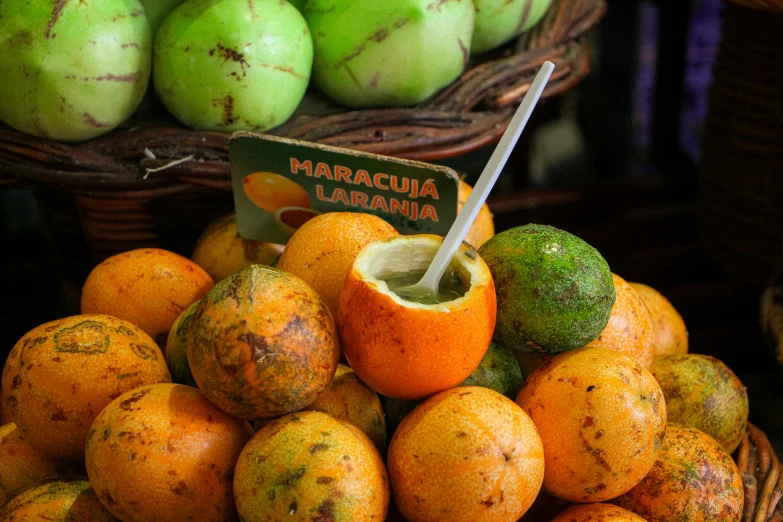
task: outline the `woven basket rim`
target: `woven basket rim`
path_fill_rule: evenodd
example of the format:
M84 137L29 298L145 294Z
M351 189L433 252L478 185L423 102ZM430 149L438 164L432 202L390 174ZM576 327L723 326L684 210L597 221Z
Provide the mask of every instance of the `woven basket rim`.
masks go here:
M574 88L589 72L590 53L584 34L600 21L606 10L606 0L554 0L544 19L530 31L503 48L472 59L459 79L430 99L414 107L356 110L318 116L299 115L268 133L306 141L317 142L381 154L425 161L437 160L459 155L497 141L507 126L518 101L527 92L538 69L547 59L555 63L555 71L541 99L553 98ZM9 179L72 193L97 197L130 198L156 197L196 187L225 191L231 189L228 156L229 133L189 130L169 121L134 122L98 138L80 143L67 143L33 137L0 124L0 180L7 185ZM148 172L187 157L191 160L163 170Z

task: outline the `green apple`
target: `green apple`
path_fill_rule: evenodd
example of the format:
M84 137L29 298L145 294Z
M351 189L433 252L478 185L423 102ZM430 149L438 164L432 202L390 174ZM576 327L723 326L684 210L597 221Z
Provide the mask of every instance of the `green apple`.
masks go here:
M138 0L65 1L57 0L1 0L0 5L0 120L21 131L38 136L66 141L86 140L109 132L127 119L137 108L143 97L149 81L152 42L150 28L142 6Z
M476 10L474 31L471 52L479 53L491 50L509 41L525 32L539 23L551 5L552 0L473 0Z
M460 75L469 56L474 19L474 8L472 0L307 0L304 13L312 33L315 53L313 69L314 82L321 90L338 103L352 107L405 106L421 102L452 82Z
M278 0L189 0L168 14L156 36L153 61L153 78L156 91L166 108L183 124L192 128L223 131L249 130L264 131L279 125L288 119L302 100L310 79L313 56L312 40L306 22L297 9L287 2Z

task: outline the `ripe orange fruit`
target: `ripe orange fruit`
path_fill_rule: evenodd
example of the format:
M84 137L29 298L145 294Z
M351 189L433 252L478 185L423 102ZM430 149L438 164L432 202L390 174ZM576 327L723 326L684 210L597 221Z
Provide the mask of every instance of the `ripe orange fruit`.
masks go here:
M130 390L146 384L171 381L162 352L148 335L131 323L106 315L79 315L47 323L31 330L12 348L3 370L2 381L3 394L10 417L35 447L52 457L74 461L83 459L85 441L93 420L113 399Z
M337 331L329 310L312 288L291 273L263 265L252 265L218 283L201 301L195 311L186 335L188 361L193 376L199 388L211 402L227 413L248 420L278 416L300 410L311 402L330 384L340 358Z
M489 239L495 235L495 228L492 214L487 204L484 203L477 216L464 239L468 243L477 250ZM464 205L472 192L473 187L463 180L460 179L458 197L458 213Z
M716 441L699 430L670 424L667 428L661 449L653 467L640 483L628 492L611 501L638 514L649 522L669 522L682 520L708 522L737 522L742 519L744 504L744 494L742 477L735 463Z
M616 296L609 320L606 326L598 337L587 345L595 347L610 349L629 355L639 361L645 368L649 368L654 357L653 344L653 338L654 334L652 317L644 302L628 282L614 273L612 275Z
M98 499L90 483L86 480L75 479L71 480L54 480L45 482L21 493L8 502L0 511L0 522L67 521L114 522L118 521L105 508Z
M239 235L237 227L236 216L232 213L216 220L207 227L199 238L192 255L193 261L205 270L215 281L219 281L252 264L261 264L270 265L275 261L283 250L282 245L245 239Z
M202 297L214 284L212 278L200 267L192 261L175 253L160 249L147 248L128 251L108 258L94 268L89 275L82 290L81 309L82 314L106 314L126 320L136 325L164 346L167 333L177 318L188 306Z
M400 236L370 244L359 253L345 281L340 298L338 322L344 353L350 365L363 381L376 391L386 396L404 399L419 399L456 386L468 377L481 361L489 346L495 324L496 310L495 288L488 267L473 249L463 243L441 282L450 281L463 295L438 304L423 304L405 300L389 289L387 280L419 273L423 274L441 243L443 238L433 235Z
M688 333L684 322L680 314L674 307L661 293L649 286L639 283L629 283L642 299L650 312L654 323L653 334L653 352L657 355L688 353Z
M666 427L666 410L662 391L650 372L637 361L616 351L589 347L563 353L543 363L527 380L517 401L531 417L541 435L546 460L544 486L553 495L574 502L601 502L626 492L645 476L655 461Z
M346 421L357 427L368 436L381 454L385 454L387 438L386 433L386 423L382 406L377 393L359 379L356 373L347 365L339 364L330 385L304 410L320 411Z
M86 464L88 476L100 500L113 515L127 522L149 522L171 520L189 520L218 521L232 520L236 515L233 499L232 479L235 463L242 448L252 435L252 429L248 423L229 416L216 408L195 388L177 384L157 384L139 388L117 398L102 411L93 424L86 445Z
M711 356L696 354L679 354L677 355L659 356L655 358L651 371L661 387L665 397L668 421L683 426L697 428L714 438L730 455L739 445L745 432L749 413L749 406L747 390L736 374L721 361Z
M321 412L308 411L291 414L272 421L258 431L244 448L237 462L234 477L234 489L237 508L241 520L247 522L274 520L307 521L384 521L389 505L389 488L386 470L380 455L367 436L351 424Z
M645 522L645 520L637 515L631 512L611 504L592 503L569 507L550 522Z
M387 460L395 503L404 517L411 522L427 521L456 522L515 521L531 506L540 489L544 473L544 457L542 443L535 426L526 413L511 400L492 390L480 387L461 387L445 391L427 400L404 419L395 433L390 444Z
M346 212L335 212L320 215L308 221L293 234L279 260L278 267L294 274L310 285L319 295L329 308L333 316L337 318L340 293L346 276L359 251L366 245L374 241L398 236L396 229L379 217L370 214Z
M53 478L60 472L57 462L42 453L29 443L23 433L18 429L13 422L0 427L0 506L2 506L13 497L42 480Z

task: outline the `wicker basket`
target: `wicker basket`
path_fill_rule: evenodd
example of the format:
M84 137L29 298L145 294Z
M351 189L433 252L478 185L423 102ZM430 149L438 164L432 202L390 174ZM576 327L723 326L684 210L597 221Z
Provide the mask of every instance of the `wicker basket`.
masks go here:
M779 263L783 241L783 65L783 0L734 0L727 5L722 40L714 72L714 79L703 144L701 218L706 246L719 262L737 278L755 284L763 284Z
M51 230L51 241L61 269L69 312L78 310L79 288L92 266L109 255L141 246L160 246L189 256L198 234L219 214L229 211L233 205L228 158L228 134L184 129L151 100L127 127L87 142L72 144L40 139L0 126L0 183L12 181L27 183L37 189ZM554 61L556 68L542 98L551 98L574 88L589 71L589 54L584 34L599 21L606 9L605 0L556 0L540 24L507 47L470 61L463 76L431 99L416 107L333 112L334 106L323 110L323 101L309 93L301 111L272 133L293 138L417 160L433 160L461 154L497 140L505 129L519 100L528 90L535 74L545 60ZM159 171L149 171L189 157L187 161Z

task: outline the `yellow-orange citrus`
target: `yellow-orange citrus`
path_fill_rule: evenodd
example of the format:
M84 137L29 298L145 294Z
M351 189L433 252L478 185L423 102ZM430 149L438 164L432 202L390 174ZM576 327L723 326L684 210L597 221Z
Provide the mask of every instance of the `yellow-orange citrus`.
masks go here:
M467 242L477 250L489 239L495 234L495 230L493 216L487 204L484 203L464 239ZM458 211L461 211L472 191L472 186L460 179L458 198Z
M534 422L542 438L546 460L544 486L553 495L574 502L601 502L625 493L643 478L655 462L666 427L666 412L663 393L651 373L637 361L622 353L600 348L586 347L560 354L545 362L528 378L517 400Z
M144 522L186 520L220 521L233 520L236 516L233 498L232 479L236 461L243 447L253 434L250 424L225 414L210 403L196 388L177 384L156 384L139 388L119 397L107 406L94 421L86 445L86 467L89 478L99 499L113 515L126 522Z
M298 411L313 401L331 382L339 360L339 349L337 331L329 310L311 287L289 272L262 265L252 265L218 283L199 303L189 325L186 336L187 358L192 375L199 388L211 402L227 413L248 420L274 417Z
M346 421L357 427L372 440L379 452L385 455L387 438L384 412L379 398L376 392L360 380L356 373L347 365L339 364L330 385L308 406L304 410L320 411Z
M67 521L115 522L118 520L110 514L98 499L90 483L86 480L76 479L48 480L22 492L0 509L0 522Z
M354 260L363 247L374 241L399 236L398 232L389 223L378 217L370 214L346 212L335 212L320 215L308 221L293 234L279 260L278 267L294 274L314 288L336 318L337 317L340 293L346 276Z
M467 289L461 297L434 305L416 303L403 299L390 290L386 280L387 274L406 274L426 269L442 241L439 236L429 235L398 236L370 244L359 253L345 281L340 298L338 324L344 353L350 365L364 382L381 394L399 399L419 399L453 387L465 380L480 363L490 344L496 317L496 303L495 288L488 267L473 249L463 244L452 260L453 273L443 276L457 278Z
M402 422L392 438L387 458L395 504L409 522L465 522L516 521L531 506L540 489L544 473L544 458L542 442L534 424L521 408L508 398L490 389L470 386L447 390L429 399L412 411Z
M389 504L389 487L387 475L381 456L365 434L349 423L322 412L306 411L286 415L270 422L258 431L244 448L237 462L234 478L234 492L240 519L245 522L261 522L283 520L294 522L336 521L381 522L385 519Z
M170 374L162 352L148 335L131 323L106 315L79 315L47 323L28 332L13 348L6 362L2 376L3 394L10 417L34 446L52 457L74 461L83 459L85 442L94 418L115 398L126 392L142 385L170 381Z
M212 279L204 270L191 260L167 250L152 248L144 248L113 255L92 269L83 287L81 301L81 313L86 314L106 314L126 320L138 326L162 345L165 345L166 335L176 319L190 305L201 298L214 284Z
M688 333L683 318L670 302L657 290L649 286L639 283L629 283L643 300L651 314L654 323L653 334L653 351L655 355L683 354L688 352Z
M46 456L29 443L23 433L18 429L13 422L0 427L0 506L4 505L8 500L42 480L54 478L60 470L56 461Z
M239 235L237 227L236 216L232 213L216 220L207 227L199 238L192 255L193 261L204 269L215 281L219 281L252 264L272 264L278 257L283 249L282 245L246 239Z
M653 338L654 334L652 317L644 302L630 285L621 277L613 273L612 275L616 296L609 320L606 326L598 337L587 345L595 347L610 349L626 354L636 359L646 368L650 367L654 358L653 345Z
M697 429L670 424L667 428L661 449L653 467L643 479L628 492L611 501L640 515L649 522L697 521L702 522L738 522L743 519L744 493L742 476L736 464L714 439Z

